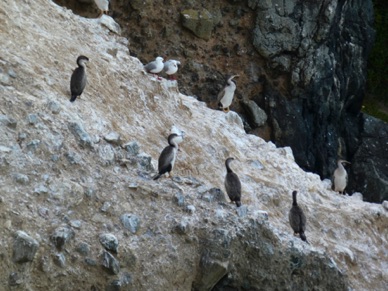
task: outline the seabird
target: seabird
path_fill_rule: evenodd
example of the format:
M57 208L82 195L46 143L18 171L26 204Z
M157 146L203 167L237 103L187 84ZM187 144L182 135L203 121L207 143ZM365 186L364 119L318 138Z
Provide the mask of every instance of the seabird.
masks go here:
M224 87L219 93L217 98L219 101L219 105L218 103L219 108L223 110L225 112L229 112L229 108L233 100L235 89L236 91L236 85L234 81L233 82L233 78L240 76L238 75L234 75L228 78L227 77L226 83Z
M157 58L153 61L144 66L145 71L149 73L151 73L158 76L158 79L160 79L160 77L158 75L163 69L164 68L163 59L162 57L155 57Z
M178 149L178 142L181 138L182 137L175 133L168 136L168 140L169 146L165 147L161 153L158 160L158 174L152 178L154 179L152 180L156 180L162 176L163 174L168 173L171 179L172 176L171 173L173 169Z
M70 86L71 92L71 97L70 102L74 102L75 101L77 97L81 95L86 85L87 81L86 70L86 68L85 64L90 60L85 56L82 55L77 58L77 62L78 66L73 72L71 78Z
M237 207L241 207L241 183L237 175L231 169L229 165L232 160L234 160L234 158L230 157L226 159L225 164L227 172L224 183L226 191L229 197L232 202L236 202Z
M343 165L343 163L347 163L350 164L350 162L343 160L339 159L337 163L338 167L335 170L333 175L334 187L334 191L338 192L341 194L345 194L345 192L344 191L347 185L348 177L348 175Z
M174 80L177 79L173 76L178 70L178 65L182 64L179 62L181 61L173 60L169 60L165 62L164 65L163 71L167 74L170 80Z
M107 14L109 10L109 0L94 0L94 1L100 10L100 13L98 17L99 18L105 13Z
M305 233L306 225L306 218L303 211L299 206L297 203L297 191L293 191L292 193L293 201L292 206L289 212L289 222L293 230L295 235L299 234L300 238L308 243L304 231Z

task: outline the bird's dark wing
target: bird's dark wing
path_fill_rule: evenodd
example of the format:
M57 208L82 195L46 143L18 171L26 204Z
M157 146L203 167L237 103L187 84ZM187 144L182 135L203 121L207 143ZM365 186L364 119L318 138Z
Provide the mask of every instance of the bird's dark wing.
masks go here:
M71 92L72 95L76 95L77 96L81 95L86 85L86 76L85 71L83 67L77 67L73 72L71 78L70 86Z
M156 69L156 65L155 62L152 62L148 63L148 64L144 66L144 68L147 72L151 72L152 70Z
M219 103L223 97L225 93L225 86L218 94L217 99Z
M159 174L163 174L172 170L172 163L174 156L174 148L170 146L165 147L160 155L158 162L158 168Z
M234 172L229 172L231 173L227 173L225 180L225 185L226 191L231 201L240 201L241 199L241 183L238 177Z

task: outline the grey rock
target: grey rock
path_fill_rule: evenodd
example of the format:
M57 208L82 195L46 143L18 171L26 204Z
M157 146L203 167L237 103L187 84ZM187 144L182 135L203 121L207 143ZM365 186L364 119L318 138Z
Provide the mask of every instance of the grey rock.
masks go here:
M108 201L106 201L106 203L105 201L100 209L102 212L107 212L111 206L112 204Z
M116 132L112 132L108 133L108 134L104 136L104 138L107 142L118 145L119 143L120 145L120 134Z
M183 10L181 13L182 25L187 28L191 31L197 36L206 40L209 40L212 32L214 28L218 21L209 11L203 8L202 10L197 10L191 9Z
M63 227L59 227L56 229L55 230L51 236L51 239L54 244L58 249L62 249L67 242L75 236L75 232L70 228L66 226L61 226Z
M71 227L78 229L80 229L82 224L82 221L80 220L71 220L69 223Z
M118 249L118 244L119 246L118 240L114 235L110 233L105 233L107 234L102 234L99 236L99 240L105 249L114 253L117 253Z
M265 111L260 108L253 100L243 100L241 103L243 106L248 117L248 121L251 127L254 128L262 126L266 123L267 117Z
M12 286L17 286L23 284L23 278L21 274L17 272L12 272L9 276L9 285Z
M184 206L185 200L184 196L180 193L178 193L174 195L173 201L179 206Z
M92 140L88 133L86 132L81 124L74 122L69 122L68 125L68 127L70 131L74 136L81 147L89 148L93 148L93 145Z
M49 189L43 185L41 185L37 187L34 190L34 194L39 194L37 195L43 194L47 194L49 191Z
M154 171L154 168L151 162L152 161L152 157L150 155L143 153L142 153L138 155L137 158L140 169L141 169L148 172L150 171Z
M0 84L5 85L5 86L10 85L10 80L9 75L4 73L0 71Z
M96 190L91 188L87 188L87 190L86 188L84 192L85 196L88 196L86 197L91 198L95 196L96 192Z
M85 260L84 260L87 265L91 266L95 266L97 265L97 261L91 258L85 258Z
M107 285L106 290L107 291L118 291L122 290L122 282L120 280L116 279L112 281Z
M12 78L16 78L17 76L16 72L15 72L12 68L8 70L8 75Z
M137 142L138 141L133 141L128 143L124 145L123 146L126 151L127 151L129 156L135 156L139 154L139 152L140 148Z
M87 243L83 242L81 242L77 245L76 250L77 252L84 256L88 255L90 252L90 247Z
M245 217L247 215L248 211L247 207L246 205L242 205L242 206L236 208L237 215L240 217Z
M13 118L6 115L4 115L0 114L0 124L2 124L10 128L15 129L17 126L17 121Z
M18 133L18 139L19 143L20 141L24 141L28 136L27 133L23 132L19 132L21 133Z
M115 160L115 151L112 145L108 144L106 144L98 147L98 152L100 159L101 164L104 166L108 166L113 164Z
M383 201L382 205L384 209L388 211L388 201L384 200L386 201Z
M17 173L13 174L13 177L16 182L23 185L27 185L29 183L29 179L28 176L20 173Z
M13 261L18 263L22 263L29 262L33 261L35 255L38 249L39 245L39 243L24 232L22 231L17 231L13 246Z
M189 213L191 214L195 213L196 209L194 205L187 205L185 210Z
M189 222L185 219L182 219L181 221L174 226L174 231L179 234L187 234L189 232L190 226Z
M38 115L36 114L28 114L27 118L27 122L31 125L34 125L38 123L39 119L38 120Z
M102 256L102 266L111 274L117 275L120 271L120 267L119 262L113 255L108 252L104 250Z
M81 164L82 160L82 158L78 153L71 151L69 151L64 154L66 158L70 164L75 165Z
M364 197L364 199L370 202L381 203L385 200L388 200L388 127L387 123L363 113L363 132L361 133L362 141L351 161L350 170L347 169L349 178L349 182L346 191L352 193L360 189Z
M54 263L58 266L62 268L65 267L66 263L66 259L64 255L62 253L58 253L54 255Z
M205 193L202 197L202 199L208 202L225 202L227 201L225 197L225 195L221 189L217 188L210 188L207 193Z
M40 146L41 142L40 140L33 140L29 142L28 141L27 146L26 144L28 150L30 151L34 151Z
M0 152L9 153L12 151L12 148L11 148L4 146L0 145Z
M216 259L209 258L207 255L203 255L200 264L201 268L193 285L194 285L193 290L212 290L218 281L227 274L228 268L228 261L220 261Z
M59 103L55 101L49 101L48 104L48 109L54 114L58 114L62 109Z
M132 233L134 234L139 230L140 226L140 219L137 215L131 214L123 214L120 218L121 221L124 227Z

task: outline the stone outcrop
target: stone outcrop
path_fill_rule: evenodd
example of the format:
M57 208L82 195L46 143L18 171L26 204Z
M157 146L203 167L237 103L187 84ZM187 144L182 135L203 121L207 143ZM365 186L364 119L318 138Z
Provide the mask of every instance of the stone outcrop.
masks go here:
M273 143L245 133L242 119L233 111L227 114L211 109L195 98L181 94L176 82L163 79L159 81L144 72L142 63L130 54L128 40L107 29L104 23L113 21L108 15L98 19L86 19L48 0L18 1L5 0L0 8L1 38L1 71L8 75L6 84L0 86L1 117L0 128L0 188L0 279L5 289L20 290L173 290L211 289L270 289L383 290L387 284L386 226L388 222L388 212L384 206L362 202L361 195L341 196L330 190L330 183L321 181L319 176L303 171L295 162L291 148L277 148ZM173 128L179 128L186 133L179 152L172 179L153 180L159 154L166 145L166 138ZM308 219L306 232L310 245L295 237L287 221L287 214L291 206L291 192L294 188L300 192L299 201ZM88 84L80 100L70 104L69 80L78 54L88 55L90 61L87 66ZM243 184L242 206L237 209L225 196L223 183L225 175L224 160L230 156L235 157L234 169ZM21 230L29 236L16 245L14 234ZM28 252L13 252L26 242L32 242ZM114 131L120 138L104 139Z
M277 146L289 146L293 149L297 163L304 169L318 173L323 179L332 176L338 157L352 161L352 167L362 168L362 164L352 160L362 141L362 118L360 111L365 87L366 61L374 39L372 1L349 1L327 0L315 5L305 1L210 1L199 4L195 1L166 1L161 5L147 1L130 1L130 9L125 1L111 0L112 15L123 25L124 33L130 40L129 50L145 63L161 54L169 58L178 58L183 64L179 76L181 91L207 102L210 107L215 108L218 102L216 96L223 82L224 75L237 73L241 75L237 85L236 99L231 108L241 114L246 123L247 132L257 134L266 139L271 139ZM375 166L374 174L360 180L353 179L351 191L362 191L368 201L380 202L388 197L381 192L379 200L365 184L382 176L388 169L369 155ZM268 116L267 123L259 125L252 116L251 107L247 107L246 98L263 108ZM70 1L58 0L82 15L94 15L86 8L81 9Z

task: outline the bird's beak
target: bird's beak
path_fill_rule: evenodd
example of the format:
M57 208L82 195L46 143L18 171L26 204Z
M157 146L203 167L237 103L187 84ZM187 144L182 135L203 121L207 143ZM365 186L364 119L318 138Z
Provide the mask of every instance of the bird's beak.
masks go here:
M232 79L240 76L241 75L234 75L233 74Z
M342 160L342 163L352 164L351 163L345 160Z

